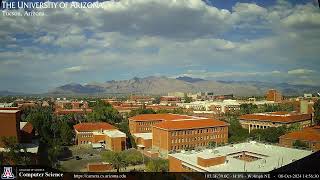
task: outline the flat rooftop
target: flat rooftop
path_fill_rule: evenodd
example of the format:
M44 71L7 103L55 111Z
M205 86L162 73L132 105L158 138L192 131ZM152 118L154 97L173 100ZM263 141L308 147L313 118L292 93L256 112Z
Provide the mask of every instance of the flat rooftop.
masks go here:
M120 137L126 137L126 134L118 130L114 129L115 130L104 130L102 133L98 132L93 132L94 135L106 135L113 138Z
M132 135L138 138L147 139L152 139L152 133L135 133Z
M191 168L201 172L268 172L291 163L292 162L300 159L312 154L312 151L296 149L289 148L266 144L253 142L247 142L219 147L212 149L206 149L198 152L194 151L174 153L169 155L182 161L183 165ZM197 164L197 158L200 157L207 159L213 158L220 156L226 156L226 163L208 167L203 167ZM244 152L255 159L251 161L246 161L235 157Z
M13 109L11 110L0 110L0 113L16 113L20 111L21 110Z

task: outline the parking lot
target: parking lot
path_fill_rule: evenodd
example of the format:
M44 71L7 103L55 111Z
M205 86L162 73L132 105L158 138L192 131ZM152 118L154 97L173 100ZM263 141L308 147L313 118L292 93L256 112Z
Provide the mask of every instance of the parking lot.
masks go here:
M79 146L70 146L69 149L72 153L72 157L67 159L68 160L60 161L61 170L68 172L84 172L88 169L86 169L88 163L104 162L102 161L101 154L106 150L98 150L94 149L89 145L83 145Z

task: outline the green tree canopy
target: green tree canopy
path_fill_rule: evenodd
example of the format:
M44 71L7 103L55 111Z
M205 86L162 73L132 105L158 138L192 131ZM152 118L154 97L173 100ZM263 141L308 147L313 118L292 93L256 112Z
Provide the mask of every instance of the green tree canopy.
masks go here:
M156 114L156 112L152 109L146 109L141 108L133 110L129 113L129 117L130 117L142 114Z
M121 114L108 103L102 102L104 101L99 100L93 108L93 112L88 114L88 116L87 118L91 121L100 121L107 122L113 124L121 122L123 118L122 118Z
M147 162L146 167L146 171L151 172L167 172L169 168L168 161L168 160L157 158L155 159L151 159L151 160Z
M320 125L320 100L317 100L314 104L314 118L315 124Z
M309 148L308 144L302 141L298 140L297 140L293 143L293 147L307 148Z

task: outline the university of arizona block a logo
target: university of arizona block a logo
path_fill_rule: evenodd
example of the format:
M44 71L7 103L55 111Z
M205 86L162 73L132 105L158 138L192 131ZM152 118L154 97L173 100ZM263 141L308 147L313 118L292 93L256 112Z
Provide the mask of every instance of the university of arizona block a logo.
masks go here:
M4 167L3 172L1 175L1 179L14 179L15 177L12 170L12 167Z

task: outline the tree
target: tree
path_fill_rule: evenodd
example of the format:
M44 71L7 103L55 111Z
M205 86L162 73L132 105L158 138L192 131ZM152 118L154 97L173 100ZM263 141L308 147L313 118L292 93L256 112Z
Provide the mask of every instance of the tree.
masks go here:
M146 109L140 108L138 109L132 110L129 114L130 117L142 114L156 114L156 112L152 109Z
M251 103L249 104L241 104L240 107L240 113L243 114L251 114L257 112L258 108L258 106Z
M88 120L93 121L100 121L107 122L113 124L121 122L123 118L122 118L121 114L108 103L102 102L104 101L99 100L95 106L93 108L93 112L88 114Z
M48 159L52 167L57 167L58 159L61 152L61 148L62 144L70 144L72 137L71 132L72 134L72 123L68 124L69 116L55 116L53 113L51 108L45 107L37 107L30 112L26 119L27 121L31 123L40 136L40 143L44 146L42 154L48 154Z
M320 125L320 100L317 100L314 104L314 120L316 125Z
M20 155L20 151L22 147L19 145L17 139L14 137L2 137L1 140L4 146L4 148L8 150L9 151L4 153L4 158L8 163L12 163L16 165L18 165L18 163L22 161L22 159Z
M156 96L152 102L154 104L160 104L160 101L161 97L157 96L157 98Z
M125 151L123 151L124 160L125 160L127 164L135 165L142 164L144 160L144 155L140 152L135 149L129 149Z
M163 160L165 159L156 158L158 159L151 159L151 160L147 162L146 166L146 170L149 172L167 172L169 168L168 164L168 160Z
M306 143L302 141L298 140L297 140L293 143L293 147L307 148L309 148L309 145Z
M232 143L237 142L242 142L246 140L249 136L248 130L243 128L240 123L238 119L234 117L229 120L230 127L229 125L228 134L229 138L228 141Z
M277 143L280 136L281 136L288 132L288 128L284 126L280 126L282 127L271 127L264 129L255 129L251 131L250 136L252 138L255 140L268 142L271 143Z
M184 101L185 103L189 103L192 102L192 98L186 95L184 97Z
M67 109L72 109L72 107L71 103L68 103L64 105L64 108Z
M107 151L102 154L102 158L106 161L112 164L113 168L117 170L118 173L121 169L126 167L128 163L125 160L125 156L123 152L115 152L111 151Z
M69 127L68 123L64 121L64 122L61 123L60 128L60 139L62 140L62 144L65 145L70 145L72 142L72 140L74 136L72 129Z

